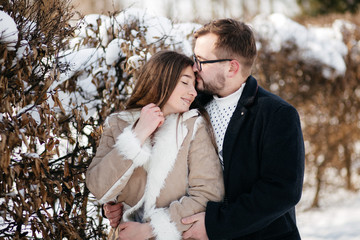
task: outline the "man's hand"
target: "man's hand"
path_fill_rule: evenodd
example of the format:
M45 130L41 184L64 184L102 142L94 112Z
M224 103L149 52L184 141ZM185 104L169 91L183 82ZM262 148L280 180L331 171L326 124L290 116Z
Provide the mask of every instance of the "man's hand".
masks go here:
M183 238L186 239L192 238L200 240L208 240L208 238L205 227L205 212L201 212L201 213L196 214L182 219L182 223L185 224L193 224L188 230L183 233Z
M119 235L118 236L118 240L141 240L148 239L153 237L152 228L149 223L128 222L124 222L118 226Z
M110 222L110 226L114 228L116 228L119 224L123 214L123 204L121 203L116 203L110 202L103 205L105 217L106 216Z

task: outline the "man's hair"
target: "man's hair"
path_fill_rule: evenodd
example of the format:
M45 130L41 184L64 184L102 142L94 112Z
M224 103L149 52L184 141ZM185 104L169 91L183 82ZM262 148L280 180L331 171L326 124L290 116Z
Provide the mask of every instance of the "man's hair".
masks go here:
M227 58L236 59L242 64L247 67L251 68L255 60L257 54L255 38L253 32L249 26L242 22L232 19L228 18L226 19L221 19L212 21L206 24L201 28L194 33L195 39L202 36L207 34L212 33L218 36L218 39L215 45L216 49L215 53L217 57L222 58Z
M126 104L126 109L130 109L141 108L150 103L155 103L158 107L162 108L168 100L175 88L180 78L182 72L186 67L194 65L192 59L182 54L172 51L160 51L152 56L144 65L137 80L131 96Z

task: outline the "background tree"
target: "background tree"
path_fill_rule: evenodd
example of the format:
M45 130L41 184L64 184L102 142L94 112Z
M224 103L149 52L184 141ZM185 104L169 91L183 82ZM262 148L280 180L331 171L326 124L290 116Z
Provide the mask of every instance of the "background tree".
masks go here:
M1 118L0 125L1 140L0 149L0 207L1 217L6 221L0 231L0 238L25 238L28 234L40 238L61 238L66 236L72 239L76 238L80 239L87 227L86 220L86 211L87 195L79 184L83 179L76 169L82 167L75 164L76 156L71 154L65 158L57 159L59 152L59 140L70 133L63 128L66 119L60 119L56 110L50 106L47 100L52 97L56 106L61 109L61 104L58 100L56 90L50 92L50 86L55 82L62 69L57 58L59 51L66 46L68 37L72 35L74 28L67 23L73 15L68 1L59 1L55 0L47 1L10 0L2 3L2 10L8 13L13 19L17 27L16 40L13 48L9 48L9 43L1 44L0 51L1 62L0 107Z
M319 207L323 188L331 191L342 188L352 191L359 189L353 181L355 176L359 174L359 157L356 153L356 145L359 141L360 131L359 125L360 119L360 97L359 76L360 68L359 51L360 27L356 16L348 16L349 22L341 24L342 37L348 52L345 58L346 70L344 75L324 76L323 71L327 67L318 62L307 62L298 57L301 53L294 40L284 44L278 52L272 52L270 43L264 39L260 39L261 47L258 56L257 69L256 74L266 88L280 96L295 106L300 113L306 149L306 175L304 188L315 188L315 193L310 207ZM325 21L317 19L318 23ZM310 20L313 24L315 20Z
M312 16L321 15L332 13L344 13L346 12L355 13L358 11L360 2L359 0L330 0L326 1L318 0L296 0L298 4L302 10L303 14Z

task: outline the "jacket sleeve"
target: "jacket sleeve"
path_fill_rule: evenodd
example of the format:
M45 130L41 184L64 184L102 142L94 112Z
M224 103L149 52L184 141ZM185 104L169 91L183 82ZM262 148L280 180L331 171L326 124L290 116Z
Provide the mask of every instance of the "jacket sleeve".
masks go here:
M299 117L296 109L288 105L282 105L272 112L266 112L267 116L261 129L261 137L257 136L256 148L248 149L246 151L257 151L259 159L244 159L241 161L259 161L259 175L256 180L251 186L250 191L239 194L227 203L226 196L224 203L214 202L209 202L206 209L205 220L206 230L210 239L232 239L253 233L263 229L270 224L286 213L293 210L300 199L302 190L304 167L304 146ZM240 158L243 156L231 156L234 158ZM228 184L241 184L234 182ZM255 129L249 129L250 132Z
M89 190L97 199L100 203L104 203L115 200L124 188L136 167L144 165L148 160L150 155L150 150L146 143L142 147L140 142L136 137L132 130L132 125L129 125L114 115L107 119L97 152L88 169L86 175L86 183Z
M167 232L166 234L162 239L177 239L175 232L174 233L174 238L169 237L170 232L178 230L180 238L182 232L190 228L190 225L184 225L180 222L182 218L204 211L207 201L222 201L224 193L224 188L222 170L215 148L211 142L210 136L206 129L202 118L196 118L195 127L190 145L188 159L188 168L189 173L188 178L188 186L187 195L178 200L171 203L168 209L158 209L156 215L151 217L151 224L158 238L166 228ZM160 217L164 219L168 219L167 224L160 221Z

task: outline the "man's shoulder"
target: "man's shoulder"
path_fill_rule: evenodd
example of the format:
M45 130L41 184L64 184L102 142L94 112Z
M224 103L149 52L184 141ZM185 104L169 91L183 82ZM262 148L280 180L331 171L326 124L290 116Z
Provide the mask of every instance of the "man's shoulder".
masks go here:
M268 106L274 106L281 107L279 106L289 107L293 107L291 104L279 96L259 86L258 93L259 104L260 104Z

